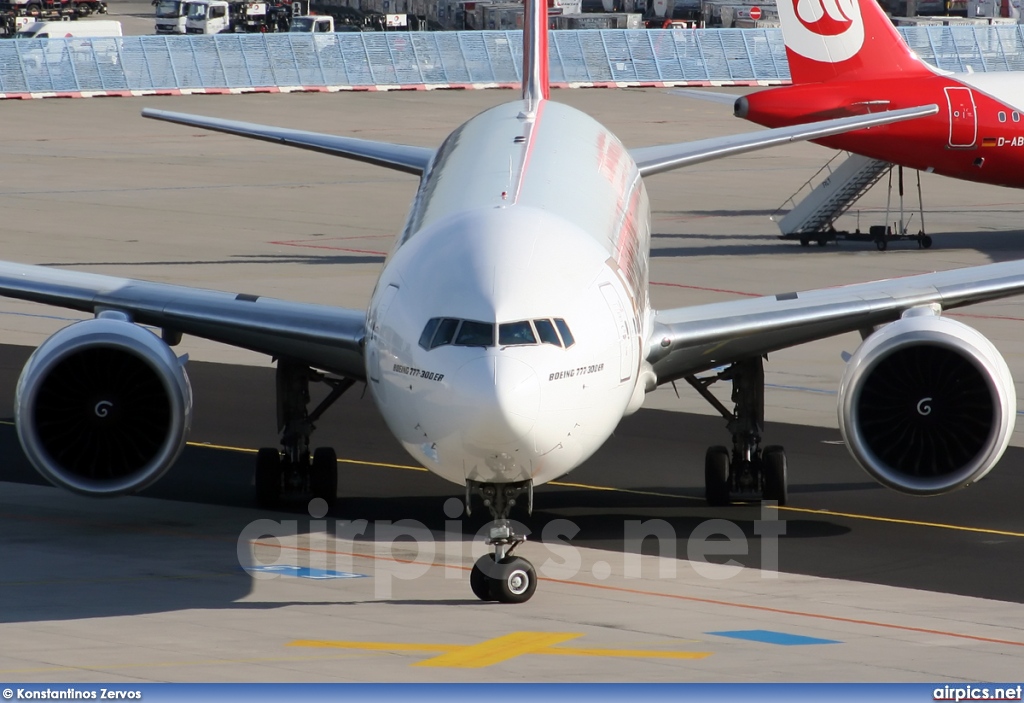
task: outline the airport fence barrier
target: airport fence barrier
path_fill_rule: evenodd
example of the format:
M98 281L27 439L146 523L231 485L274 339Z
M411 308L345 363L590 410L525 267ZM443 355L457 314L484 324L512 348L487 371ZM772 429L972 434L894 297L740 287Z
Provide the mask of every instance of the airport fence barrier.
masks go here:
M298 33L31 39L0 41L0 97L131 95L162 93L322 90L358 90L507 87L520 84L521 33L516 31L316 33ZM556 85L594 86L772 85L789 83L789 73L780 29L653 30L566 30L551 32L550 77ZM958 71L1024 70L1024 31L1016 25L938 26L901 28L902 34L922 59L943 69Z

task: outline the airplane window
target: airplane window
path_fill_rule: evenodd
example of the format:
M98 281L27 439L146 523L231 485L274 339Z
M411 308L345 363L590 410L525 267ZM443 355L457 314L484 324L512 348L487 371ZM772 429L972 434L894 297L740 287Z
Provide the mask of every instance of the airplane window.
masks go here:
M561 342L550 319L539 319L533 321L539 337L542 343L555 345L561 347Z
M574 339L570 331L568 326L563 319L555 319L554 321L561 335L565 347L568 348L574 344Z
M444 345L451 344L455 336L459 323L458 319L445 318L439 323L437 331L430 346L431 349Z
M998 112L998 118L999 122L1005 122L1006 120L1006 113L1002 111Z
M536 343L536 339L529 321L520 321L518 322L501 324L499 327L499 345L504 346L534 344Z
M1012 120L1015 122L1019 122L1020 120L1020 113L1016 111L1015 111L1011 113Z
M456 338L454 344L458 346L472 346L489 347L494 345L494 324L467 320L463 321Z
M440 318L432 318L427 323L419 340L419 345L425 349L430 349L430 342L440 322Z

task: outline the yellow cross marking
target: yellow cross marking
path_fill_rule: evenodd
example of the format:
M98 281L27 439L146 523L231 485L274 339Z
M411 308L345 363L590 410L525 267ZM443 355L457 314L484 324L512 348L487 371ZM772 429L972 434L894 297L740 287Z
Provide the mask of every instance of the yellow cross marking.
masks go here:
M440 652L440 655L414 664L414 666L455 668L480 668L494 665L527 654L570 656L592 656L671 659L701 659L709 656L711 652L700 652L560 647L563 642L582 637L581 633L529 632L515 632L472 645L338 641L298 640L291 642L287 646L326 648L354 649L368 651L415 652Z
M561 643L581 636L581 634L571 633L516 632L462 648L415 664L422 667L479 668L490 666L524 655L547 649Z

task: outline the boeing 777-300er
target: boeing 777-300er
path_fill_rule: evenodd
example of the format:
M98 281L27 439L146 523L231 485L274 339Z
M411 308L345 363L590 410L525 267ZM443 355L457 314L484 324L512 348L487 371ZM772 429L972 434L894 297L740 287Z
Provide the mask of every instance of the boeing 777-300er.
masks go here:
M866 337L848 363L839 393L839 424L853 456L871 475L890 487L913 494L938 494L984 477L1002 455L1012 431L1017 400L1007 366L991 342L942 311L1024 292L1024 262L1003 263L850 286L658 311L651 309L649 297L650 214L644 176L737 153L935 113L934 105L686 143L629 149L597 121L548 97L546 3L527 1L522 96L468 120L434 150L151 110L145 116L342 156L420 176L420 183L405 225L379 276L367 312L0 262L0 294L95 314L50 336L29 358L18 382L15 410L18 436L31 463L52 483L89 496L132 493L159 480L179 454L191 421L191 394L183 363L171 348L186 333L274 356L282 449L260 449L255 470L256 492L265 505L287 492L335 498L338 467L333 449L310 450L310 434L324 407L356 383L365 382L390 429L415 460L482 502L493 518L488 544L493 547L471 570L470 585L480 599L522 603L537 587L534 568L512 552L523 540L510 519L512 506L531 507L534 487L562 476L591 456L655 386L684 378L726 415L732 445L710 447L705 462L707 500L715 506L741 499L786 500L786 457L781 447L761 447L764 406L763 359L771 351L855 330ZM707 389L713 379L731 380L735 407L727 410ZM317 379L332 387L326 401L309 410L309 381Z
M909 48L876 0L779 0L778 8L793 85L755 92L741 97L688 90L679 92L733 104L735 115L765 126L776 127L927 104L939 105L939 113L913 122L848 133L820 140L820 144L915 169L982 183L1019 188L1024 186L1024 71L952 73L927 65Z

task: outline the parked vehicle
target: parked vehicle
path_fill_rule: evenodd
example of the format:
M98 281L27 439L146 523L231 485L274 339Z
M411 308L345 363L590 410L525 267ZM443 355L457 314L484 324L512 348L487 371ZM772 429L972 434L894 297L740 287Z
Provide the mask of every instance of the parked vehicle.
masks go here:
M92 21L36 21L16 33L15 39L37 38L104 37L122 37L122 27L120 21L108 20L94 20Z
M186 34L187 0L157 0L155 11L155 30L157 34Z
M187 15L185 23L186 34L215 34L227 32L244 33L255 33L287 31L291 14L291 5L282 3L272 4L268 2L216 0L188 0L187 5Z
M335 30L333 16L307 15L292 17L289 26L289 32L300 32L333 33Z

